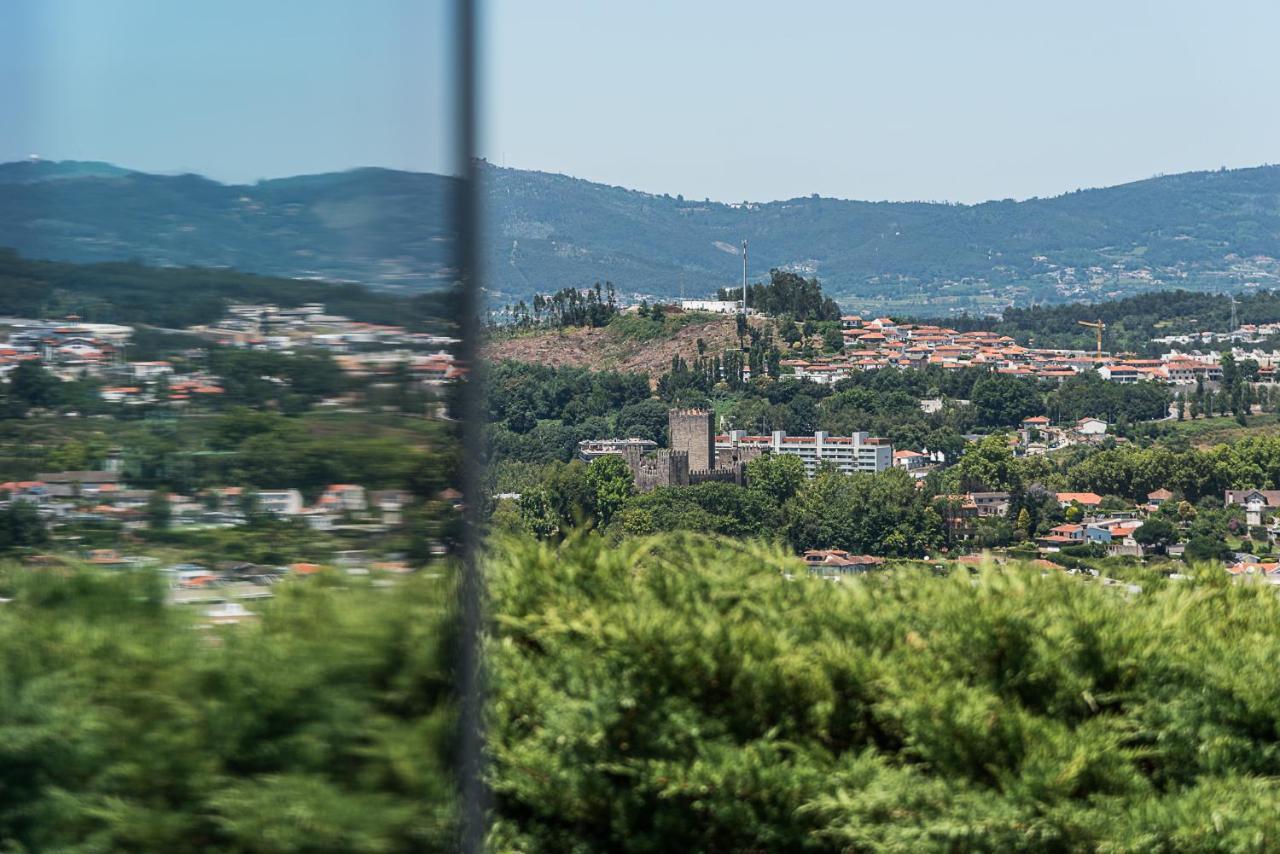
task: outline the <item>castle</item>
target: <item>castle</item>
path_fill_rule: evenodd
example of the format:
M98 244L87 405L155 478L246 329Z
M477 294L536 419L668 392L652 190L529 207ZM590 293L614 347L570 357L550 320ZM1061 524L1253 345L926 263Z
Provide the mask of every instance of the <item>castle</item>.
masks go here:
M674 409L669 411L669 448L647 454L638 446L629 446L622 449L622 456L633 473L637 489L643 493L660 486L681 486L707 482L725 482L743 485L746 458L717 462L713 412L702 409Z

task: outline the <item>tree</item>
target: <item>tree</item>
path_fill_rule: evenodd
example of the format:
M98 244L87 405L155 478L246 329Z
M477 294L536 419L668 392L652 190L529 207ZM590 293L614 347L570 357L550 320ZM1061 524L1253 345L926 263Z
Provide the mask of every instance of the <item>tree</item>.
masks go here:
M1201 535L1192 537L1188 540L1184 553L1184 560L1191 562L1220 562L1228 560L1231 556L1231 551L1227 544L1221 540L1208 536Z
M608 525L615 514L635 491L634 477L625 460L616 455L606 455L595 460L587 467L586 480L591 492L593 507L602 527Z
M806 471L803 461L797 456L786 454L770 454L748 461L746 468L746 484L748 488L765 495L780 506L784 504L793 497L805 481Z
M1023 419L1044 413L1044 403L1034 381L1026 378L993 373L976 382L973 387L971 401L981 423L990 426L1017 426Z
M559 517L554 508L547 490L539 488L521 494L519 501L519 515L524 525L537 539L549 539L560 533Z
M57 404L60 382L55 376L35 361L24 361L10 374L9 393L27 407L38 408L51 408Z
M43 545L48 542L48 532L35 504L25 501L13 501L0 514L0 552L9 549Z
M1027 540L1031 538L1032 528L1031 518L1028 509L1024 506L1019 510L1015 526L1016 532L1020 539Z
M617 436L625 438L638 438L652 440L664 446L668 443L667 435L669 419L667 405L656 399L647 399L623 406L617 416Z
M1159 553L1163 553L1168 546L1177 542L1177 531L1172 524L1164 520L1156 518L1149 518L1133 533L1134 540L1143 546L1152 548Z
M145 513L150 529L159 530L169 528L172 516L171 506L168 497L163 491L156 490L148 498L145 509Z
M954 469L960 491L1017 491L1022 485L1020 471L1007 438L999 433L984 438L969 446Z
M526 434L537 426L537 419L527 406L519 406L511 410L506 420L507 428L517 434Z

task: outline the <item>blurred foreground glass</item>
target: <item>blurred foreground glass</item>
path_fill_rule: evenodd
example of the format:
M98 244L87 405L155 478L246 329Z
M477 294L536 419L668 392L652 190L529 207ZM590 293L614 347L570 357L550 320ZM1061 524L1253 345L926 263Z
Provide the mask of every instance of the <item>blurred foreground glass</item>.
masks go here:
M467 549L469 400L470 224L472 9L468 0L421 2L32 2L0 8L0 484L0 727L17 735L0 743L0 836L33 851L89 845L106 850L451 850L478 844L479 811L461 831L458 768L478 781L479 728L457 723L478 720L475 646L479 584L460 584Z

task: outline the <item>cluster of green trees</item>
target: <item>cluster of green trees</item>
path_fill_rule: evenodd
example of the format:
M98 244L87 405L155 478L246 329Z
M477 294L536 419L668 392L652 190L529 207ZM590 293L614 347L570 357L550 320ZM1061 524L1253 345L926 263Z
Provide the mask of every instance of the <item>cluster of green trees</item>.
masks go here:
M260 622L215 634L197 630L193 613L168 604L161 583L150 575L10 568L0 570L0 624L0 835L14 851L208 851L271 852L452 850L455 838L453 588L448 576L407 578L394 595L347 580L319 578L275 587L275 599L259 606Z
M125 449L125 477L130 483L145 488L164 487L187 494L206 486L233 484L264 489L297 488L311 499L330 483L358 483L373 489L408 489L420 495L430 495L448 485L456 473L455 443L444 429L433 429L417 447L406 447L406 438L387 435L353 435L348 431L360 423L353 418L326 431L318 424L272 412L238 407L205 424L194 437L181 421L153 423L131 438Z
M745 487L725 482L660 487L645 493L635 491L632 474L619 456L602 457L587 465L579 461L551 464L535 474L526 471L516 505L496 508L493 519L495 529L523 531L555 541L582 527L596 527L612 540L641 537L664 531L688 531L747 539L759 537L765 525L773 538L787 542L794 549L843 548L852 552L916 557L945 543L944 519L933 505L933 495L917 488L914 480L903 471L845 475L828 468L809 479L799 457L782 455L758 457L747 464Z
M549 295L535 294L528 305L523 299L513 305L505 306L499 314L501 325L519 329L581 327L602 327L618 314L615 289L611 282L606 282L603 287L598 280L593 287L581 290L569 286Z
M1060 464L1072 486L1104 494L1113 494L1138 499L1159 488L1171 489L1194 502L1205 496L1220 498L1226 489L1280 488L1280 436L1258 435L1206 449L1187 448L1175 449L1164 443L1157 443L1147 447L1119 446L1076 457L1072 455Z
M75 314L87 321L148 325L173 328L212 322L222 317L230 302L271 303L287 306L323 301L330 311L359 320L407 326L414 329L444 331L454 328L456 295L448 288L408 297L373 291L355 284L336 285L252 275L225 269L179 268L155 268L128 262L77 264L24 259L14 251L0 248L0 316L35 317L60 317Z
M23 418L33 410L55 410L74 411L84 414L101 412L109 409L100 396L100 383L86 379L64 382L60 380L36 361L27 361L19 364L9 376L8 385L0 385L0 418Z
M1027 850L1270 850L1280 837L1273 801L1280 795L1280 740L1274 701L1280 601L1263 585L1233 584L1216 570L1180 582L1145 576L1136 595L1083 578L1011 566L943 577L910 562L836 585L808 577L792 555L739 540L686 535L634 538L620 544L580 533L556 545L520 538L495 542L487 562L492 605L486 646L488 775L494 850ZM194 630L192 613L167 605L161 585L144 574L0 570L0 665L0 835L23 850L446 851L456 845L454 617L448 576L406 578L394 594L327 575L279 586L258 621L211 634Z
M747 285L747 308L772 317L785 317L797 321L838 321L841 315L838 303L823 294L822 286L816 278L806 279L795 273L772 268L769 282ZM742 300L741 288L721 288L718 293L718 300Z
M488 366L485 378L489 456L492 464L505 459L535 463L571 459L580 440L618 435L652 439L665 444L667 412L661 401L652 399L647 377L642 374L555 367L510 361Z
M36 508L33 504L23 501L9 501L8 505L0 511L0 553L16 549L42 546L48 543L49 539L47 529Z
M699 354L691 365L679 354L672 357L670 369L658 379L656 392L658 397L674 405L704 401L719 389L732 393L747 390L751 378L763 378L776 379L780 376L782 353L772 339L772 330L746 326L745 322L740 322L747 330L748 343L744 342L737 348L728 348L718 354L709 354L699 338Z
M489 568L496 619L488 649L492 696L489 716L495 850L1090 851L1268 850L1280 843L1280 740L1276 709L1279 599L1263 585L1233 585L1217 569L1184 583L1145 579L1137 596L1077 577L1012 568L942 579L910 566L840 584L781 575L802 572L791 556L731 540L679 537L635 539L618 546L584 536L560 545L503 542Z
M300 411L327 397L333 397L352 386L331 355L321 352L287 354L267 351L214 347L208 353L208 369L221 380L224 393L220 398L222 405L260 407L270 403L290 412Z
M1256 405L1262 412L1275 412L1280 405L1280 391L1273 386L1256 384L1259 377L1259 366L1256 360L1246 359L1238 362L1230 351L1223 351L1220 360L1222 380L1216 391L1207 387L1201 378L1193 391L1180 393L1177 397L1177 420L1233 414L1243 427L1247 422L1246 418Z

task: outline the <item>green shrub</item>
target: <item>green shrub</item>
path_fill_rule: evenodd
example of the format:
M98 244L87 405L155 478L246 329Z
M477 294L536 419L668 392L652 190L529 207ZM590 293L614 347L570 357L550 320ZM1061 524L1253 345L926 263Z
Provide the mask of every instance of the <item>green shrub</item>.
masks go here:
M496 808L494 849L527 851L672 850L1118 851L1267 850L1280 846L1280 712L1277 708L1280 602L1265 585L1229 584L1220 568L1138 594L1091 579L1035 569L993 568L941 578L896 570L833 583L807 577L792 556L739 542L694 537L629 540L608 548L596 537L578 537L557 548L521 540L501 543L490 565L495 625L489 645L491 766Z

